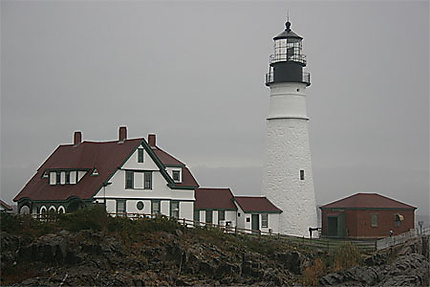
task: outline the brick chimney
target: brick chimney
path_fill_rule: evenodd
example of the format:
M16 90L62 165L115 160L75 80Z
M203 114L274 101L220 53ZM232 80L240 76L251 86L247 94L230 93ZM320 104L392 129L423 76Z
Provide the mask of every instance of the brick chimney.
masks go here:
M121 126L119 129L119 142L124 142L127 138L127 127L125 126Z
M73 140L74 146L75 146L79 145L82 141L82 132L80 131L75 131L74 134L74 142Z
M156 146L156 135L154 134L149 134L148 137L148 142L149 146L154 147Z

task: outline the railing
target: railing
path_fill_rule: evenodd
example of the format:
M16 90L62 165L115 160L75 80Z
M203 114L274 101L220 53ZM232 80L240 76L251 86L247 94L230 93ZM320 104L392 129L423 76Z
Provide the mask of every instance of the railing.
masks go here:
M266 73L266 77L265 81L266 85L273 83L274 83L274 72L272 71L273 72ZM308 72L303 72L301 82L306 83L304 84L310 85L310 73Z
M292 53L293 54L285 53L276 53L269 56L269 64L272 64L278 62L287 62L285 61L292 62L296 62L306 65L307 61L306 59L306 55L302 54Z
M394 236L384 238L376 241L376 249L379 250L401 244L407 241L407 240L421 236L428 235L430 234L430 227L422 228L421 232L416 231L418 230L413 229L407 232Z
M336 249L341 246L348 243L354 245L362 252L367 253L375 251L376 247L375 241L372 240L368 241L341 239L315 238L312 239L308 238L281 234L279 233L267 232L259 230L255 230L222 225L191 220L184 218L177 219L178 223L188 228L194 228L198 227L207 228L217 228L222 230L226 233L247 236L251 238L275 240L281 240L287 242L293 246L316 249L327 250L327 251ZM110 213L111 216L123 216L135 220L146 218L150 219L163 215L145 214L139 213Z

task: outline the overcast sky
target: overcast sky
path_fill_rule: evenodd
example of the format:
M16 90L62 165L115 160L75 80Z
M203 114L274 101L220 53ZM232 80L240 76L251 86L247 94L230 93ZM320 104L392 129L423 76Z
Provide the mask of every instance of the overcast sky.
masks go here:
M273 51L272 37L283 31L288 10L292 24L292 30L303 37L312 84L307 90L310 140L317 202L323 204L360 192L376 192L418 207L417 214L429 214L429 1L366 1L298 2L236 1L221 2L145 1L1 1L1 198L9 203L58 145L71 143L74 130L82 130L84 140L117 140L119 125L127 125L129 138L146 137L148 133L156 133L158 145L188 165L202 187L230 187L237 195L255 195L260 193L269 97L269 90L264 84L264 76L268 69L268 57Z

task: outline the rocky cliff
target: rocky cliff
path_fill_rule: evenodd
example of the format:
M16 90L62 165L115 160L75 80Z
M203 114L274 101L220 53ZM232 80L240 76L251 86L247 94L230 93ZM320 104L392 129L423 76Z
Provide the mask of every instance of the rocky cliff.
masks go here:
M430 269L429 268L429 237L427 236L410 240L402 245L384 250L366 258L364 266L356 266L346 270L326 275L319 280L320 285L325 286L419 286L429 286Z
M80 231L82 224L75 226L62 222L48 228L43 224L28 226L21 225L17 227L3 228L9 224L2 224L1 241L1 285L22 286L190 286L200 285L257 286L305 285L312 284L342 286L428 286L429 267L428 238L419 238L403 246L371 255L359 260L360 264L352 268L329 274L333 267L330 262L333 255L325 251L301 249L281 241L226 234L219 230L199 228L187 229L174 222L165 220L161 222L146 221L132 222L128 220L112 220ZM313 272L316 262L324 262L323 268L318 272ZM87 217L84 221L86 225L92 219ZM308 276L315 277L317 281L309 280Z

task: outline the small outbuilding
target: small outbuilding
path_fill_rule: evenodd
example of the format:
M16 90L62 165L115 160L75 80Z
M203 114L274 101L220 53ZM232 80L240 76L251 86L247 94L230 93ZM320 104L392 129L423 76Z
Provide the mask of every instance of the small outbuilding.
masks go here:
M358 193L320 207L322 215L322 235L327 237L348 238L379 238L403 233L415 228L415 213L416 207L410 205L381 195L376 193Z

